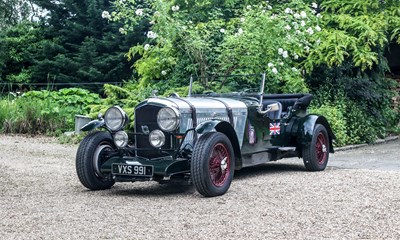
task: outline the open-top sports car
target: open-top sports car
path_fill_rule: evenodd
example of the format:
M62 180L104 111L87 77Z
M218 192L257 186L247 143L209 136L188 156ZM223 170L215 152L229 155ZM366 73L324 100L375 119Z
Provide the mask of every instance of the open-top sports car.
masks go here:
M293 157L302 158L306 169L310 171L323 171L327 165L329 153L333 153L332 142L335 138L327 119L322 116L307 113L307 109L312 99L312 94L264 94L265 74L261 74L260 90L252 94L251 89L228 93L205 92L194 94L194 77L190 81L188 97L180 97L176 94L166 97L152 97L138 104L135 109L133 132L124 131L129 120L126 113L118 106L110 107L104 115L82 127L83 131L91 131L82 141L76 154L76 169L80 182L86 187L92 190L110 189L116 182L155 181L162 183L177 181L184 181L194 185L199 193L207 197L219 196L227 192L233 179L234 171L246 167L262 164L284 158ZM92 131L101 127L105 131Z

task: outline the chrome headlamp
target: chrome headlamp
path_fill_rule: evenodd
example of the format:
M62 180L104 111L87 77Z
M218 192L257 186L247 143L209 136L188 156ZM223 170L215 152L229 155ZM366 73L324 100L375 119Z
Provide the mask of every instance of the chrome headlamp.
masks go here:
M128 117L126 113L119 107L117 106L113 106L107 110L104 116L105 123L108 129L109 129L114 132L120 131L128 122Z
M165 137L164 133L160 130L153 130L149 135L149 141L152 146L156 148L158 148L162 147L165 143Z
M157 115L157 122L159 126L163 131L170 132L175 130L179 127L180 121L180 115L179 111L175 108L171 107L165 107L161 109L160 109Z
M127 146L128 142L128 134L124 131L117 131L113 136L114 143L116 147L121 148Z

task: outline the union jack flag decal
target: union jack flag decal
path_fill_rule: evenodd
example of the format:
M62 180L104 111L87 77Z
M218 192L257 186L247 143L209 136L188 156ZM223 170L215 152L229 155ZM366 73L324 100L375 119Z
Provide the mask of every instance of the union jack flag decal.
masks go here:
M270 133L271 137L273 135L279 135L280 133L280 123L270 123Z

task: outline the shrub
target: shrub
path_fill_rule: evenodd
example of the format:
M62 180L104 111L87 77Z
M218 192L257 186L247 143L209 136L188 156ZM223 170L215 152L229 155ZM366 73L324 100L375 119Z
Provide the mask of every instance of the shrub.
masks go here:
M87 90L76 88L69 89L63 89L59 91L33 91L25 93L23 96L12 99L4 99L0 101L0 123L2 126L2 132L7 133L36 134L58 135L63 132L74 129L74 116L77 114L88 114L92 105L101 103L99 95L91 93Z
M318 106L311 106L310 108L310 112L312 113L321 115L327 118L336 137L336 140L334 144L337 146L342 146L348 143L349 141L349 137L347 134L347 124L346 120L344 116L343 106L341 105L337 105L333 103L329 103L316 107Z

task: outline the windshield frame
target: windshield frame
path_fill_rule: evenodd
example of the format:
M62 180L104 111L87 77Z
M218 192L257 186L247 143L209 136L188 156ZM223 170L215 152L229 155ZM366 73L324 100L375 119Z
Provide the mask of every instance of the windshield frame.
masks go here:
M202 77L196 77L192 75L190 76L190 80L188 93L188 97L192 97L195 95L203 95L201 94L193 94L193 84L196 79L210 78L214 77L215 78L219 78L238 77L250 77L261 76L261 80L259 86L259 91L257 92L252 93L260 96L260 102L262 102L262 98L264 94L265 82L266 78L266 74L264 73L260 74L245 74L225 75L218 75ZM215 93L218 95L224 95L224 93ZM233 93L228 93L231 94Z

